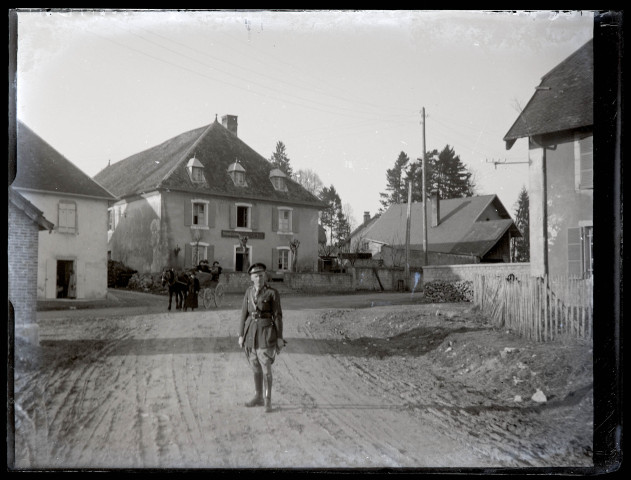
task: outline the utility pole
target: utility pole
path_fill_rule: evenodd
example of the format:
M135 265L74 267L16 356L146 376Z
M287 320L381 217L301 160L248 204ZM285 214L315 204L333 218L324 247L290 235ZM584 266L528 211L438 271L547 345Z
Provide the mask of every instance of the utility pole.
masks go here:
M426 206L427 202L426 189L426 156L425 133L425 108L423 107L421 112L422 114L422 185L422 194L423 206L422 210L423 238L424 265L428 264L428 244L427 237L428 239L427 228L427 211Z
M408 182L408 190L407 211L406 232L405 255L405 265L404 270L406 290L408 286L409 280L409 251L410 241L411 219L411 211L412 189L412 182L410 179Z

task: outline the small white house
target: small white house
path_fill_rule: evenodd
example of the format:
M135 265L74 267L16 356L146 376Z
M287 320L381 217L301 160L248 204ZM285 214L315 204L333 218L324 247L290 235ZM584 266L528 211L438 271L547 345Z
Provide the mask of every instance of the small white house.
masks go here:
M107 293L107 224L109 203L115 201L115 197L64 157L19 120L17 126L17 168L12 187L42 212L43 216L55 224L53 230L39 232L39 244L37 258L37 299L69 298L86 299L104 298Z

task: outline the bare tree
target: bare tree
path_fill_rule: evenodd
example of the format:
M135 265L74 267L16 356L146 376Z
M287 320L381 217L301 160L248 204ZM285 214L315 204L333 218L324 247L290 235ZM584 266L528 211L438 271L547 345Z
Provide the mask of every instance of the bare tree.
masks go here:
M315 171L308 169L301 169L292 174L291 178L302 186L308 191L314 195L318 197L324 185L322 181Z
M292 272L296 272L298 254L298 250L300 245L300 241L298 239L292 238L292 240L290 240L289 245L292 255L292 261L291 270Z

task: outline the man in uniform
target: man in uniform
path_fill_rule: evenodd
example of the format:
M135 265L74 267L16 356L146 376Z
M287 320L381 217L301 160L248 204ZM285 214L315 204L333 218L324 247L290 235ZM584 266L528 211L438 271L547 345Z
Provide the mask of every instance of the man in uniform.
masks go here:
M265 405L265 412L271 412L272 366L276 355L287 344L283 338L282 311L279 292L266 283L266 266L261 263L254 263L248 270L252 284L246 291L243 301L239 327L239 346L245 349L246 357L254 375L255 395L245 406L250 407ZM263 385L265 390L263 395Z

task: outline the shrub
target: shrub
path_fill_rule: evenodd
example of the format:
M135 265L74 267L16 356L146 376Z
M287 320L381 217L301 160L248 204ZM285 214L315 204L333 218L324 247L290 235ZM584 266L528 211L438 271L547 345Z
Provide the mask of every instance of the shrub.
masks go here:
M137 272L137 271L126 266L121 262L112 260L108 260L108 287L127 287L129 281L133 274Z

